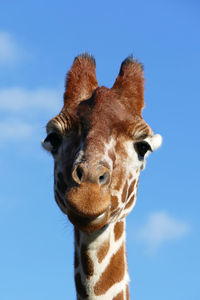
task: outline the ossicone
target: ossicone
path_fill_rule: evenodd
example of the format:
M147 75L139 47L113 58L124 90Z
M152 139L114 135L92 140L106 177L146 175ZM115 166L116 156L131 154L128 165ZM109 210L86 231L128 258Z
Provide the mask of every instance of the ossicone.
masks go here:
M73 64L66 77L65 89L64 98L64 106L70 113L75 113L79 103L91 97L93 92L97 87L98 85L96 77L96 71L95 73L96 66L94 57L91 54L83 53L75 58Z
M128 56L122 63L120 69L119 74L112 88L112 90L116 92L121 101L127 106L130 111L135 113L141 116L142 110L144 107L144 78L143 65L131 56Z

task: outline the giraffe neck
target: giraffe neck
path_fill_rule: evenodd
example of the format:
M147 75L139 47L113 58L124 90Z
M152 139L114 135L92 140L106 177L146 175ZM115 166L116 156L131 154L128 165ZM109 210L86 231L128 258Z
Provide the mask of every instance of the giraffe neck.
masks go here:
M115 223L111 223L105 228L92 234L86 234L75 229L75 281L78 300L86 299L91 300L129 300L129 292L128 287L129 277L127 267L126 246L125 241L126 237L125 230L125 221L124 219Z

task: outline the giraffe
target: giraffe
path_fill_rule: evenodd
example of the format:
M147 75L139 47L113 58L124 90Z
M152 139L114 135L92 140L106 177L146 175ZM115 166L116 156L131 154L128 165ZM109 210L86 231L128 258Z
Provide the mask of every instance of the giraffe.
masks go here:
M67 75L64 96L64 104L61 112L46 124L47 136L42 143L46 150L52 153L54 160L54 189L55 199L58 205L74 226L75 245L74 260L74 273L77 299L104 300L129 300L129 279L126 250L126 217L134 207L136 202L137 189L140 172L145 166L146 157L161 145L162 139L159 134L154 135L152 130L145 122L142 117L142 110L144 106L144 80L142 64L130 56L123 61L117 78L112 88L98 87L95 71L96 65L93 56L85 53L75 58L72 66Z

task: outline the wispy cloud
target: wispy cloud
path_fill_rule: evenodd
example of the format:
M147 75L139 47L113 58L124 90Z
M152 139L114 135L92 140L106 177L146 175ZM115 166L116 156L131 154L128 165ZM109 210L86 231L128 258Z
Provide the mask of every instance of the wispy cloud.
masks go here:
M62 94L56 89L45 88L43 87L35 89L26 89L22 87L14 86L16 87L2 88L0 90L0 119L1 145L7 144L7 142L15 142L33 136L33 133L36 128L38 129L38 122L43 115L44 119L49 116L51 117L58 112L62 104ZM12 34L4 31L0 31L0 66L6 66L14 64L29 56L23 48L16 40Z
M190 225L185 222L175 218L171 217L168 213L164 212L153 212L148 218L144 226L139 229L136 235L136 238L141 241L145 243L147 252L150 253L154 253L160 246L169 241L170 241L182 238L188 234L190 230Z
M22 55L23 50L21 49L17 43L14 38L10 33L6 32L0 31L0 63L3 64L11 64L16 62Z
M45 88L40 88L33 90L29 90L19 87L10 87L12 88L2 89L0 91L0 109L6 111L18 113L19 112L34 109L46 111L50 111L55 112L58 107L60 101L60 95L58 90Z
M59 92L59 90L53 89L43 88L39 88L34 90L30 90L19 87L11 87L13 88L0 89L0 115L1 119L0 123L1 141L1 145L6 144L9 142L17 142L27 138L32 137L39 133L38 124L41 124L41 116L43 116L44 120L58 113L61 107L62 101L62 96Z

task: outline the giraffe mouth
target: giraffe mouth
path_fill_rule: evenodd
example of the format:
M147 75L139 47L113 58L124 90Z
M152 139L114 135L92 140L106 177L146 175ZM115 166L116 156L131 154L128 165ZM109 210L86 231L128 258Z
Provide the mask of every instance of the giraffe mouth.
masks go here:
M65 194L66 203L67 209L67 214L69 219L74 226L83 231L93 231L104 226L108 220L110 213L110 194L107 188L102 188L97 184L91 182L87 182L82 184L78 187L73 187L67 190Z
M91 221L91 224L98 224L103 221L106 216L107 211L106 213L106 211Z
M105 211L101 214L99 216L91 217L81 215L74 211L75 210L68 209L68 213L67 214L69 219L73 225L82 231L89 232L91 232L99 229L105 225L109 217L109 211L107 210Z

